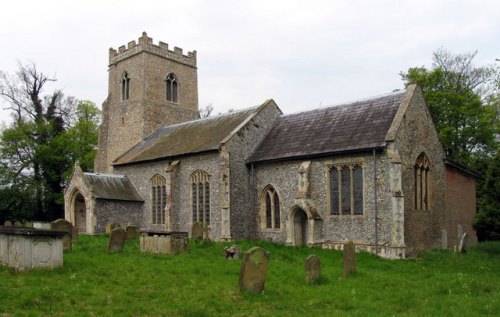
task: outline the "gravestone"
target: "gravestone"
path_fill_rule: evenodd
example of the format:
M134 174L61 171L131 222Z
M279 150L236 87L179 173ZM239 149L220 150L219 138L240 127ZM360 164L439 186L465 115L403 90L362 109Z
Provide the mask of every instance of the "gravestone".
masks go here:
M5 221L4 224L5 227L12 227L13 225L11 221Z
M19 221L15 221L14 223L14 227L22 227L22 223Z
M320 258L317 256L313 254L314 255L310 255L306 258L305 265L305 282L308 284L314 283L318 281L319 281L320 276L321 272L321 267Z
M239 291L246 291L254 293L261 293L264 289L266 273L267 273L270 253L263 249L259 247L253 247L244 254L243 260L240 273L239 284Z
M348 276L350 274L355 272L355 265L356 267L355 258L355 246L353 242L349 241L344 244L343 257L344 268L343 272L344 276Z
M468 236L467 232L464 232L461 237L459 245L458 252L463 253L465 253L467 251L468 241Z
M122 228L116 228L111 231L111 233L108 242L107 251L108 253L123 252L125 242L127 238L127 234L125 230Z
M133 239L137 236L139 231L139 227L135 225L129 225L126 227L127 239L128 240Z
M76 226L72 226L72 228L71 237L72 241L77 241L78 239L78 227Z
M232 259L239 259L240 249L241 248L237 245L235 244L228 248L226 246L224 249L224 256L227 260L229 258Z
M116 228L120 228L121 227L120 224L116 223L110 223L106 224L106 231L105 231L107 235L110 235L112 231Z
M72 224L64 219L57 219L51 223L51 229L57 231L63 231L67 233L63 238L63 251L67 252L72 250L72 237L71 239L72 231Z
M199 240L203 239L204 235L204 231L203 224L200 222L195 222L192 227L192 235L191 235L193 240Z

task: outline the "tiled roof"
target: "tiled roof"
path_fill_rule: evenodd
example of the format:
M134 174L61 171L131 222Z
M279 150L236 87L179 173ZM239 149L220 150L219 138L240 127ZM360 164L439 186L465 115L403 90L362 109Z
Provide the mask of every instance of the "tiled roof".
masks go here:
M93 188L93 192L96 198L105 199L119 200L130 201L144 201L130 181L126 176L122 175L103 174L85 173L85 176L89 184Z
M161 127L145 139L116 160L113 164L118 165L155 160L157 159L204 152L212 150L217 150L221 142L243 123L248 118L257 112L271 101L268 101L259 106L214 117L186 122L174 125Z
M405 91L374 98L295 114L281 116L276 121L273 127L249 159L249 163L272 161L305 157L311 157L350 151L357 151L381 147L385 145L385 137L400 104Z

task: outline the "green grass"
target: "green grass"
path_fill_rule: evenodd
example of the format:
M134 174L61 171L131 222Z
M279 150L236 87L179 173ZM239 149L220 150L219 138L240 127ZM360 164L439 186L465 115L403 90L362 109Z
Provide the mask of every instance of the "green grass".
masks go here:
M357 272L347 278L342 277L342 256L340 252L329 250L287 247L266 242L244 241L238 242L244 251L257 244L271 252L271 257L264 294L239 294L237 287L241 261L223 259L223 248L231 243L209 244L191 243L189 253L173 256L140 253L138 240L129 241L123 253L107 255L105 251L108 238L103 236L82 236L73 246L73 252L64 254L64 268L52 270L41 269L20 274L4 267L0 268L0 316L311 316L500 316L500 243L482 243L465 254L455 254L449 251L432 251L415 260L385 260L364 252L357 255ZM310 285L304 284L304 259L313 252L321 257L322 277L318 284Z

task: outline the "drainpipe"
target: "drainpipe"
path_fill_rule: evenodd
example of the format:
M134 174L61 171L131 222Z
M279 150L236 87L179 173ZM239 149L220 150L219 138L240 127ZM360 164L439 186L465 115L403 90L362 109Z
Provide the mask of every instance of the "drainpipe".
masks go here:
M379 253L378 246L378 227L377 223L378 217L378 203L377 186L377 182L376 173L377 169L376 158L376 152L374 148L373 151L374 171L373 175L374 175L373 179L374 189L375 209L375 249L377 255Z

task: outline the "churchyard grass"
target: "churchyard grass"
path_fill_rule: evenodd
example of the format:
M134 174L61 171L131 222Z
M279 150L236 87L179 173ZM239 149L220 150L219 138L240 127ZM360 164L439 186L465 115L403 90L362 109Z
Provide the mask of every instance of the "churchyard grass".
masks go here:
M107 236L81 236L74 244L72 252L64 254L64 267L53 270L41 269L23 273L17 273L5 267L0 268L0 316L311 316L483 316L500 314L500 243L483 243L464 254L455 254L450 251L432 251L415 260L385 260L370 254L362 253L356 255L356 272L347 277L343 276L342 254L338 251L306 248L287 247L266 242L240 241L242 252L258 245L271 253L264 293L258 295L238 292L238 282L241 260L223 259L223 249L233 243L214 243L190 242L189 252L175 256L148 254L139 252L139 239L128 241L123 253L106 254ZM317 283L305 284L304 261L312 252L321 258L321 278Z

